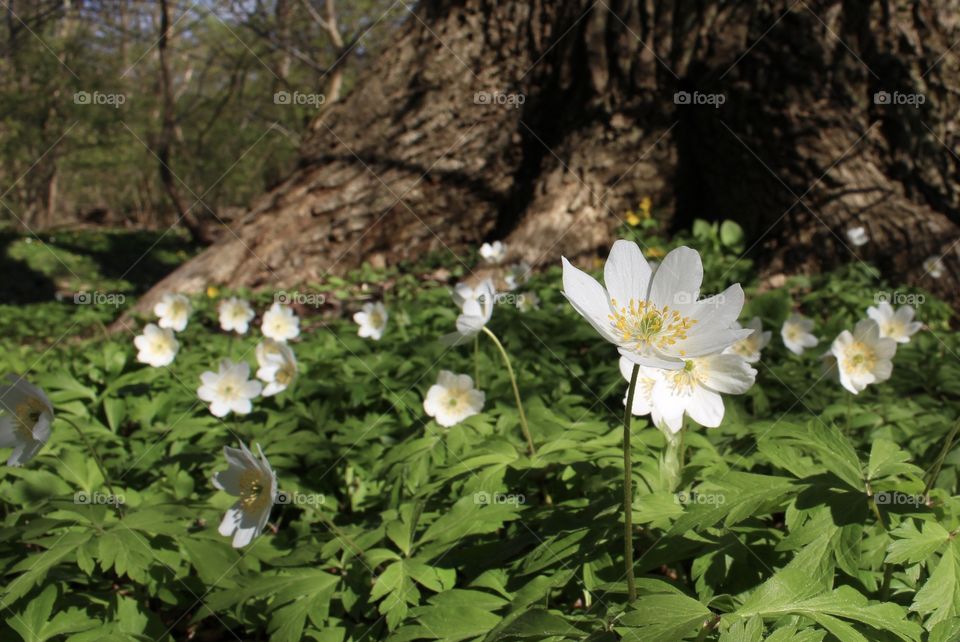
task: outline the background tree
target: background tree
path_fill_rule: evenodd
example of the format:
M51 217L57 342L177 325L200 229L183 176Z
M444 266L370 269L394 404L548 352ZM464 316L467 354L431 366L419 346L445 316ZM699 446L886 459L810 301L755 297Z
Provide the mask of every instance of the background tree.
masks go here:
M950 46L957 40L956 2L897 5L886 2L681 2L670 5L636 0L513 3L437 1L419 4L375 62L365 69L349 95L318 117L294 174L256 202L228 235L157 287L155 293L172 289L194 290L212 281L251 286L312 280L368 262L392 263L433 251L462 254L485 239L506 238L516 256L535 264L604 248L624 211L647 195L674 227L688 224L694 217L734 218L744 225L768 275L869 258L889 272L951 296L955 294L958 203L955 154L957 53ZM944 254L949 274L935 282L921 265L927 257ZM845 237L848 228L864 225L872 242L857 248ZM877 92L887 92L892 101L874 100Z

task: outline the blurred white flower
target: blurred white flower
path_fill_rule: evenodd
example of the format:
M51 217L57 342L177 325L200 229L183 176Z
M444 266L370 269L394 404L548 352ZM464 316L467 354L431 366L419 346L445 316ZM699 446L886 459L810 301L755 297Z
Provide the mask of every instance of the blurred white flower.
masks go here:
M381 339L384 333L389 317L387 310L382 302L368 303L363 305L361 310L353 315L353 321L359 325L358 336L364 338L370 338L377 341Z
M538 295L532 291L526 291L517 296L516 307L522 312L528 312L534 309L539 309L541 301Z
M743 327L752 330L751 334L735 343L724 351L725 354L737 354L741 356L749 363L754 363L760 360L762 349L766 347L769 343L772 335L771 331L762 331L762 321L759 317L755 317ZM741 329L740 324L736 322L732 325L736 329Z
M154 306L154 313L159 317L159 327L164 328L168 328L176 332L181 332L186 328L192 309L191 303L187 297L181 294L165 294L158 303Z
M54 415L54 408L43 391L20 377L7 375L8 385L0 386L0 444L0 448L14 448L7 461L7 466L20 467L35 456L47 442L51 434Z
M688 359L719 353L737 341L751 334L752 330L737 330L732 328L742 309L744 297L740 284L735 284L720 294L698 301L703 272L700 256L694 249L682 247L672 250L653 274L636 243L619 239L614 244L603 270L606 288L563 258L563 292L572 305L604 338L618 346L620 354L641 365L680 370Z
M263 397L269 397L278 394L290 386L298 374L297 361L291 348L286 344L266 339L257 346L256 352L259 368L256 374L257 378L267 384L262 391Z
M785 346L792 352L798 355L802 354L806 348L810 348L814 347L819 343L819 339L811 333L814 327L814 321L797 314L792 314L784 323L781 330L781 337Z
M255 312L247 301L234 297L223 300L219 305L218 310L220 326L226 332L236 332L242 335L247 333L249 329L249 322L255 317Z
M923 327L922 323L913 321L915 314L914 308L909 305L904 305L895 311L888 302L884 301L867 309L867 316L878 324L881 338L889 338L899 343L909 343L911 337Z
M262 332L265 337L281 342L285 342L298 336L300 332L300 320L291 309L275 301L263 316L261 327Z
M940 256L930 256L923 263L923 270L933 278L937 279L941 278L944 272L944 266Z
M721 394L743 394L754 384L757 373L740 354L716 354L708 356L686 360L681 370L667 370L641 367L632 410L635 415L651 413L654 425L664 426L675 435L682 427L684 413L695 422L706 427L718 427L724 417L724 406ZM620 370L626 381L630 380L633 363L621 356Z
M531 274L531 266L525 261L521 261L509 268L507 274L503 277L508 291L512 291L518 288L519 286L528 282Z
M832 342L831 351L836 360L841 385L853 394L857 394L871 384L887 380L892 372L892 359L896 352L896 343L893 339L881 338L879 325L872 318L858 321L852 334L848 329L844 331Z
M846 235L851 244L857 247L862 246L869 242L869 238L865 226L857 226L847 230Z
M452 345L457 345L477 335L491 319L497 295L492 280L486 278L475 289L463 283L457 285L453 293L453 299L461 308L461 312L456 321L457 331L444 336L442 342Z
M218 417L223 417L233 412L239 415L249 414L253 408L251 400L261 394L262 384L258 381L249 379L250 369L246 362L235 363L229 359L223 359L220 363L218 372L207 371L201 374L201 385L198 390L198 396L201 400L210 404L209 408L211 413Z
M480 256L486 261L493 264L499 264L505 259L507 251L507 246L500 241L495 241L492 243L484 243L480 249Z
M179 350L179 344L172 329L163 329L152 323L145 326L142 334L135 337L133 342L138 350L137 360L153 367L164 367L173 362Z
M248 544L263 531L268 521L272 507L278 496L276 475L258 444L259 460L241 441L239 449L224 446L224 455L228 464L228 469L215 474L212 480L215 487L239 498L237 502L226 512L218 530L220 534L226 537L233 537L232 544L233 548L240 548Z
M437 383L430 387L424 401L424 409L427 415L434 418L438 424L444 427L451 427L482 411L485 400L484 392L474 389L474 384L471 377L464 374L458 375L445 370L439 372Z

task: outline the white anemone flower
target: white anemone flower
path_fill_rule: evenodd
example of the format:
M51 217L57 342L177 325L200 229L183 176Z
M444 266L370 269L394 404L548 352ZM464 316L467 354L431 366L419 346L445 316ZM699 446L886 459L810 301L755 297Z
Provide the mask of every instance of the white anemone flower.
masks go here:
M940 256L929 256L923 263L923 268L926 274L937 280L942 277L944 272L944 266Z
M535 309L539 309L541 301L538 295L532 291L529 291L519 294L516 300L516 308L522 312L528 312Z
M0 444L0 448L14 448L7 461L8 466L19 467L34 457L47 442L51 434L54 415L54 408L44 392L38 387L15 375L7 375L8 385L0 386Z
M179 350L179 344L172 329L164 329L152 323L145 326L142 334L135 337L133 342L138 350L137 360L153 367L162 367L167 366L173 362Z
M747 337L738 341L723 352L730 354L738 354L744 358L748 363L755 363L760 360L762 350L769 344L772 335L771 331L763 331L762 326L762 321L759 317L755 317L743 327L745 327L753 331ZM736 329L741 329L740 324L735 322L732 326Z
M300 332L300 320L290 308L276 302L263 315L261 329L264 336L275 341L284 342L299 336Z
M876 307L870 306L867 311L867 316L878 324L881 338L888 338L902 344L909 343L911 337L923 327L922 323L913 321L915 314L914 308L909 305L905 305L896 310L887 302L883 300Z
M209 408L212 414L218 417L223 417L233 412L239 415L249 414L252 409L252 399L260 395L263 387L259 381L249 379L250 367L246 362L235 363L229 359L223 359L220 363L218 372L206 371L200 377L202 385L198 388L198 396L201 400L210 404Z
M853 333L845 329L832 343L831 352L836 360L841 385L853 394L857 394L871 384L888 380L892 372L892 359L896 352L897 343L893 339L880 337L880 326L872 319L864 319L857 323Z
M427 415L434 418L438 424L444 427L451 427L480 412L485 402L485 393L474 388L473 379L468 375L442 370L439 374L437 383L430 387L424 400L423 406Z
M499 264L506 258L507 246L500 241L495 241L492 243L484 243L480 249L480 255L485 261L494 264Z
M475 336L482 331L491 318L497 295L493 282L489 279L485 279L475 288L462 283L457 285L453 293L453 299L461 308L461 313L456 320L456 332L446 335L441 340L447 344L458 345Z
M724 417L724 406L721 394L743 394L754 384L757 372L740 354L715 354L686 360L681 370L663 370L642 368L639 375L632 412L636 414L644 414L647 407L656 426L665 426L674 435L682 429L684 413L695 422L706 427L718 427ZM621 373L628 381L632 373L632 363L621 357L620 367Z
M870 240L865 227L863 226L857 226L847 230L846 235L851 244L857 247L863 246Z
M531 273L531 266L525 261L521 261L512 266L504 277L504 280L508 291L512 291L529 281Z
M242 335L247 333L249 329L249 324L256 314L253 309L247 301L234 297L222 301L218 307L219 320L221 328L227 332L235 332Z
M266 383L261 394L265 397L269 397L278 394L288 388L297 376L298 370L296 358L291 348L286 344L267 339L257 346L256 352L259 368L256 374L257 378Z
M698 300L703 274L701 259L695 250L683 246L672 250L653 274L636 243L619 239L614 244L604 268L605 287L563 258L563 293L573 306L604 338L618 346L620 354L641 365L670 369L682 369L686 360L718 353L737 341L751 334L753 330L737 330L730 327L738 318L745 298L740 285L735 284L716 296Z
M358 336L364 338L369 338L379 341L383 336L389 317L387 310L382 302L368 303L363 305L361 310L353 315L353 321L359 325Z
M168 328L176 332L181 332L186 328L192 309L191 303L187 297L181 294L165 294L158 303L154 306L154 313L159 317L159 327L164 328Z
M792 314L784 323L781 330L781 337L785 346L792 352L800 356L805 349L814 347L819 343L819 339L811 333L814 327L813 320L798 314Z
M268 522L271 510L278 497L278 488L276 476L261 448L257 445L259 459L241 442L239 449L224 446L224 455L228 464L228 470L214 474L212 482L215 487L237 497L238 501L226 512L218 530L220 534L226 537L233 537L232 544L233 548L241 548L247 545L262 532Z

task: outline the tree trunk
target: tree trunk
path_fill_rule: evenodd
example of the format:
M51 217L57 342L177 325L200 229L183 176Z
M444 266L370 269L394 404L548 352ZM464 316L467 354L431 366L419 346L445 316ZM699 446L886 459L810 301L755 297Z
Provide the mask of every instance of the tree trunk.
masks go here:
M487 0L441 0L421 3L393 38L396 43L365 71L352 92L319 116L295 173L260 200L214 245L161 282L140 303L145 310L166 290L197 291L211 283L285 287L347 270L367 261L391 264L438 250L461 257L484 240L505 238L513 256L536 265L606 249L623 213L647 195L680 227L697 217L733 218L744 224L765 272L814 270L857 259L873 261L898 280L920 284L957 301L957 249L960 197L956 184L957 89L959 0L874 1L726 2L630 0L536 0L512 4ZM943 254L948 273L937 281L924 272L922 261ZM857 224L867 227L871 242L854 248L844 233ZM876 92L889 92L890 104L874 100Z

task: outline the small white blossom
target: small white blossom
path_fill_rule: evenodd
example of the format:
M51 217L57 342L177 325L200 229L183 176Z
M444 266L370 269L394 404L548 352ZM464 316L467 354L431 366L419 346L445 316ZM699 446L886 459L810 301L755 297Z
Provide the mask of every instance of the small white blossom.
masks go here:
M896 343L893 339L881 338L879 325L872 319L865 319L857 323L853 333L847 330L843 331L832 343L831 352L836 360L841 385L853 394L857 394L871 384L888 380L892 372L892 359L896 352Z
M814 327L814 321L797 314L793 314L785 322L781 330L781 337L785 346L792 352L801 356L805 349L814 347L819 343L819 339L811 333Z
M863 246L870 240L865 227L863 226L857 226L847 230L846 235L851 244L857 247Z
M867 316L878 324L881 338L889 338L899 343L909 343L911 337L923 327L922 323L913 321L915 314L914 308L909 305L902 306L895 311L888 302L884 301L875 306L868 307Z
M353 321L359 325L358 336L364 338L369 338L379 341L383 336L389 317L387 310L382 302L368 303L363 305L361 310L353 315Z
M291 348L286 344L274 341L270 339L266 339L257 346L256 352L259 368L256 374L257 378L267 384L261 393L265 398L278 394L289 387L296 377L298 371L296 358Z
M218 310L220 326L225 332L235 332L242 335L247 333L249 329L249 323L255 317L255 312L247 301L234 297L223 300L219 305Z
M539 309L541 301L538 295L532 291L522 292L517 298L516 307L522 312L528 312L534 309Z
M265 337L281 342L285 342L299 336L300 330L299 326L300 320L290 308L275 302L263 316L261 330Z
M772 335L771 331L762 331L762 322L759 317L755 317L743 327L752 330L752 333L745 338L738 341L724 351L725 354L738 354L744 358L748 363L754 363L760 360L762 350L769 344ZM739 322L732 325L736 329L741 329Z
M508 291L512 291L529 281L531 273L531 267L526 261L521 261L511 267L504 278L505 283Z
M201 400L210 404L209 408L212 414L218 417L223 417L233 412L239 415L249 414L252 409L252 399L261 394L262 384L258 381L249 379L250 369L246 361L236 364L229 359L225 359L220 362L218 372L207 371L201 374L201 385L198 390L198 396Z
M485 400L484 392L474 389L474 384L471 377L464 374L458 375L445 370L439 372L437 383L429 388L423 404L426 414L434 418L438 424L444 427L451 427L482 411Z
M506 258L507 246L500 241L495 241L492 243L485 243L481 246L480 253L481 257L488 263L497 264L501 263Z
M640 367L632 412L636 415L651 413L656 426L665 426L673 435L681 430L684 413L697 423L706 427L718 427L724 417L724 406L721 394L743 394L753 385L757 373L740 354L717 354L686 360L681 370L668 370ZM629 382L634 363L621 356L620 365L621 374Z
M7 461L7 466L20 467L35 456L51 437L54 408L44 392L24 379L13 375L7 375L8 385L0 386L0 448L14 448Z
M458 345L475 336L482 331L491 318L497 295L492 280L486 278L475 289L463 283L457 285L453 293L454 302L461 307L461 313L456 320L457 331L444 336L442 342L452 345Z
M261 448L257 445L259 459L241 442L239 448L224 447L224 455L228 464L228 469L215 474L212 480L215 487L237 497L238 501L226 512L218 530L220 534L226 537L233 536L232 547L240 548L248 544L262 532L268 522L271 510L278 497L278 489L276 476Z
M142 334L135 337L133 342L138 350L137 360L153 367L164 367L173 362L179 350L179 344L172 329L163 329L152 323L145 326Z
M168 328L176 332L181 332L186 328L192 309L191 303L187 297L181 294L165 294L158 303L154 306L154 313L159 317L159 327L164 328Z
M923 263L923 268L926 274L937 280L942 277L944 273L944 266L940 256L930 256Z

